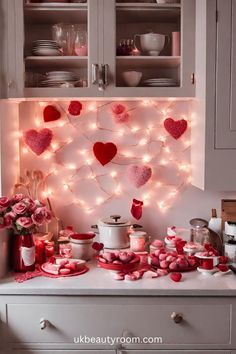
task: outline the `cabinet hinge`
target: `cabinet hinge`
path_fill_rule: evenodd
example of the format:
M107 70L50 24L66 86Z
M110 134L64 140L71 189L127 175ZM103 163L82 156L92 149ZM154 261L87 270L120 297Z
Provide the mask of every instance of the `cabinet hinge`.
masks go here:
M216 22L218 22L219 17L219 13L217 9L216 11Z
M192 73L191 76L191 83L194 84L195 84L195 73Z

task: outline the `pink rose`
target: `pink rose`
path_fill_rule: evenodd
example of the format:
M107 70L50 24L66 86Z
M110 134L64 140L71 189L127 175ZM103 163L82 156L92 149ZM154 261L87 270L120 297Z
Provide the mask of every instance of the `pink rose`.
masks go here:
M30 228L33 224L32 219L29 217L21 217L16 220L16 224L24 228Z
M6 214L4 217L4 226L7 228L11 228L13 223L13 220L9 214Z
M5 211L10 204L10 202L9 198L8 198L4 196L5 197L1 197L0 200L0 211Z
M34 224L38 225L42 225L45 221L45 213L44 208L37 208L32 216L32 220Z
M111 108L113 113L116 115L119 115L124 113L126 109L124 105L120 104L114 104Z
M22 194L17 194L13 195L13 196L11 200L13 203L17 203L21 201L24 197L24 195Z
M19 215L23 215L27 210L27 205L23 202L19 202L15 204L12 208L13 212Z
M39 208L38 207L32 216L32 219L35 225L41 225L45 222L50 222L51 220L51 213L47 208L43 207Z
M28 198L25 198L21 201L24 203L25 203L30 211L33 212L36 210L37 206L35 202L35 201L30 198L26 197Z

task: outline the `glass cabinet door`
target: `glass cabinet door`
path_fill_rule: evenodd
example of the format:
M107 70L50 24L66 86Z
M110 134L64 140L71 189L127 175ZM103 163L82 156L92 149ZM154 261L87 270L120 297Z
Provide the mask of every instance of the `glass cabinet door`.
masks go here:
M103 94L98 91L98 37L98 0L76 0L72 1L60 0L50 1L44 0L37 2L34 0L25 0L21 6L23 6L23 14L22 29L24 46L22 49L21 55L18 59L22 61L23 72L22 83L22 94L26 97L53 97L98 96Z
M107 75L109 79L105 95L112 96L149 97L190 96L194 95L194 26L195 13L193 0L145 0L141 1L123 0L104 0L104 63L108 64L109 71Z

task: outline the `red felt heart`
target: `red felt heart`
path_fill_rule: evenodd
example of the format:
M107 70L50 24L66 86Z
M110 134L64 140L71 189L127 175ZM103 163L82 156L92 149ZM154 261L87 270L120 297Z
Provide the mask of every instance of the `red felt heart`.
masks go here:
M110 142L106 143L98 142L96 142L93 147L93 152L96 158L103 166L110 162L115 156L117 153L117 149L116 145Z
M44 122L49 122L54 121L60 119L61 115L61 114L54 106L50 105L49 105L45 107L43 113Z
M164 122L164 126L167 131L173 138L177 140L178 139L183 135L186 130L188 126L187 121L184 119L178 120L176 121L171 118L166 118Z
M46 128L38 132L38 131L32 129L25 132L24 131L23 137L24 141L35 154L39 156L40 155L50 146L52 140L53 134L51 130Z
M174 272L170 274L170 277L173 281L178 282L181 280L182 276L182 274L180 273Z

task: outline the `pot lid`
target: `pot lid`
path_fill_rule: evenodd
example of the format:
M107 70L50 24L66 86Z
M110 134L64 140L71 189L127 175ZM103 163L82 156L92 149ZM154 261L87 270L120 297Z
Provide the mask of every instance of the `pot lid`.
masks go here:
M131 225L129 221L127 219L123 218L122 219L120 215L112 215L108 218L105 218L100 220L100 222L108 226L129 226Z
M89 233L75 233L70 235L71 240L72 239L79 240L86 240L93 239L95 237L95 233L91 232L87 232Z

